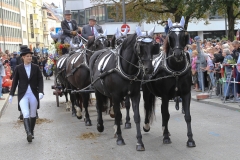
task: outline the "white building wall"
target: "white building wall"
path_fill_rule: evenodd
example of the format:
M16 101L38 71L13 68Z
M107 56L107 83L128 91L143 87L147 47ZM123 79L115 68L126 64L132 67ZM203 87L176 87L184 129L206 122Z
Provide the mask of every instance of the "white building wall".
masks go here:
M27 27L28 29L27 22L26 9L26 5L25 0L21 0L20 3L21 20L22 36L22 44L24 45L28 45L28 32ZM25 17L25 23L22 22L23 18L22 20L22 17Z

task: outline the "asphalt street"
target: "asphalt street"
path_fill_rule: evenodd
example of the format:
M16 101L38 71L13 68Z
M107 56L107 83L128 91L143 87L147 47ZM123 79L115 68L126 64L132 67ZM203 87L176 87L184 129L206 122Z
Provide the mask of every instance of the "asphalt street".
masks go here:
M107 114L103 115L105 129L103 133L98 133L96 126L97 124L97 114L94 106L89 106L90 114L93 126L86 127L84 121L71 116L71 112L67 112L64 102L66 98L60 97L60 107L56 107L55 96L53 96L51 86L54 80L45 80L44 85L45 89L45 93L44 97L41 101L41 108L38 110L41 124L36 124L35 131L35 138L31 144L27 142L25 133L23 123L18 121L19 113L17 109L17 97L14 96L13 103L8 105L0 120L0 160L65 160L74 160L78 159L83 160L216 160L240 160L239 146L240 140L240 112L223 108L200 103L192 101L191 108L193 137L196 143L196 148L189 148L186 146L187 138L187 126L184 119L184 115L179 111L176 110L172 101L169 108L170 112L169 131L170 129L172 144L163 144L162 141L161 112L160 107L161 101L157 99L156 115L156 119L152 125L150 132L146 133L142 130L143 140L146 151L140 152L136 152L136 131L132 110L131 117L132 129L122 129L123 135L126 145L124 146L117 146L113 128L114 120ZM144 121L143 101L141 100L140 108L141 108L142 126ZM83 137L83 135L89 135L90 132L95 136L95 140L87 137ZM125 109L122 109L123 117L125 117Z

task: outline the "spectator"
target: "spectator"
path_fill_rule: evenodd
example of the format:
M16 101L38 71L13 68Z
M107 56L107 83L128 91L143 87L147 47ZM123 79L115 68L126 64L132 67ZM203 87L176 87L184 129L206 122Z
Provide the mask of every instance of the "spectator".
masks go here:
M15 68L17 64L17 53L15 50L13 53L13 57L10 61L10 64L12 72L14 72Z
M166 35L168 34L169 30L168 21L165 22L165 26L164 30Z
M196 65L197 57L198 52L195 50L193 51L192 52L192 64L191 62L192 66L192 75L193 83L195 87L195 91L199 92L200 91L202 90L199 90L198 86L197 67Z
M232 91L233 85L233 84L229 82L229 81L233 80L231 78L232 68L232 66L228 64L230 64L229 61L233 60L233 58L230 53L230 50L228 49L223 49L223 53L222 54L224 58L223 64L225 69L225 76L226 82L224 84L224 97L226 97L226 99L229 99L230 97L229 91Z
M4 76L6 76L5 69L4 64L3 66L2 55L4 53L0 52L0 100L5 100L5 98L3 98L2 93L2 81Z

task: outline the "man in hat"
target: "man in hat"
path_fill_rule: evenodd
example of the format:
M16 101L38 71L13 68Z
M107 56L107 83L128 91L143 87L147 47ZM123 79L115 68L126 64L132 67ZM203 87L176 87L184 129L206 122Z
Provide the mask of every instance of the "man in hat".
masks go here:
M91 39L94 35L94 26L95 28L98 32L99 33L103 33L102 27L96 24L96 17L94 16L90 16L89 20L89 24L84 26L83 25L82 32L82 36L86 39Z
M13 53L13 57L10 61L10 64L12 72L14 72L15 68L17 64L17 53L15 50Z
M61 23L61 27L63 31L62 38L61 36L62 42L63 43L65 38L69 38L70 39L77 34L78 28L77 22L75 20L71 20L71 12L70 10L66 10L64 16L65 14L65 21L64 19Z

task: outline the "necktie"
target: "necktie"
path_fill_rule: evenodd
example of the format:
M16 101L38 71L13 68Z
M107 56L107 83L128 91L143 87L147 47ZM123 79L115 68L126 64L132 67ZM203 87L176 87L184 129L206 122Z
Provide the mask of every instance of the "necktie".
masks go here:
M92 35L94 35L94 31L92 26L91 28L92 32Z

